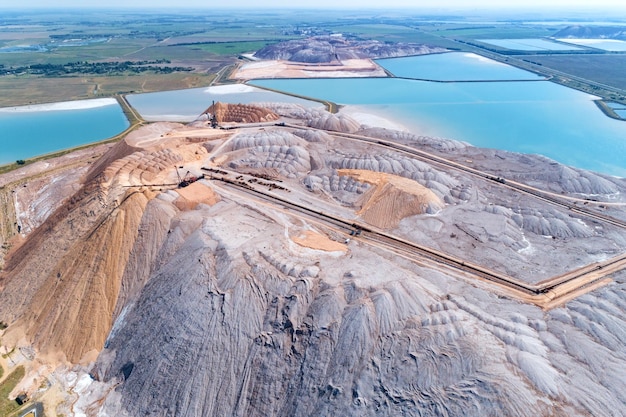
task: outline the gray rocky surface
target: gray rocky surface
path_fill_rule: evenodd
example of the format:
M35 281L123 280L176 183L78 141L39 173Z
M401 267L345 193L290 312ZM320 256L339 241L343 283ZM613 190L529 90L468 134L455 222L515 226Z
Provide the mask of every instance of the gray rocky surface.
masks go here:
M394 43L388 43L372 40L365 40L347 39L341 36L319 36L305 39L292 40L266 46L253 54L257 58L268 60L283 60L308 63L328 63L348 59L379 58L396 57L441 52L446 49L419 44L398 42Z
M552 37L559 38L578 38L601 39L619 39L626 40L626 27L618 25L602 26L604 25L589 25L579 24L577 25L571 25L561 29L556 32Z
M174 217L173 224L189 216L202 221L197 229L175 230L162 245L171 249L154 255L161 266L155 270L140 296L118 320L93 373L101 386L116 386L114 395L109 395L98 412L111 416L314 415L517 416L620 416L624 408L624 332L626 299L623 280L551 312L494 298L488 293L404 262L399 263L361 246L352 247L350 258L319 253L313 268L311 258L286 249L279 237L283 228L254 212L246 213L251 222L238 226L235 240L228 220L237 206L227 202ZM265 223L263 237L258 236L254 222Z

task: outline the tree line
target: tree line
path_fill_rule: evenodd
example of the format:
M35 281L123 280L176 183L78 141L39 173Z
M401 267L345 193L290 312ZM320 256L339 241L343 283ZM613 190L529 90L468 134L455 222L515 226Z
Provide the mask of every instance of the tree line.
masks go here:
M41 64L33 64L25 66L9 67L0 64L0 76L5 75L21 75L26 74L30 75L59 76L80 74L97 75L124 75L144 73L168 74L175 72L188 72L193 71L192 67L169 66L161 64L169 64L170 60L163 60L139 61L109 62L94 62L80 61L63 64L53 64L49 63Z

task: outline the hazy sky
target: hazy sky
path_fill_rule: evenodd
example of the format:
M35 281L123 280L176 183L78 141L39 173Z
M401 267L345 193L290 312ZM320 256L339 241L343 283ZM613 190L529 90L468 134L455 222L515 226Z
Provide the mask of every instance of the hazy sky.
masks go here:
M227 0L223 2L212 0L58 0L54 1L46 0L0 0L0 8L35 7L140 7L150 8L159 7L248 7L252 8L279 7L291 8L296 7L322 8L326 7L343 8L425 8L509 8L513 7L534 8L581 8L624 9L626 1L622 0L469 0L432 0L428 1L412 0L295 0Z

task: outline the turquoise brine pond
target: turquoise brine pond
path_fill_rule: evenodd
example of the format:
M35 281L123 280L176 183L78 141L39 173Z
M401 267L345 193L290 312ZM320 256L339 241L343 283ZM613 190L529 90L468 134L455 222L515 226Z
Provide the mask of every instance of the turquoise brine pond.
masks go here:
M626 119L626 109L614 109L615 113L619 116L624 119Z
M603 114L589 95L545 81L493 82L457 82L447 83L387 78L373 79L298 79L254 80L254 85L326 100L345 105L354 105L366 112L383 116L398 122L416 134L445 137L467 142L478 147L493 148L524 153L541 154L564 164L626 178L626 122L612 119Z
M90 100L45 105L28 106L9 108L0 108L0 165L14 162L20 159L25 159L107 139L121 133L130 125L118 103L112 99Z
M557 51L578 50L583 49L573 45L566 45L545 39L533 38L529 39L479 39L478 41L488 44L511 50L526 51Z
M613 52L626 52L626 42L621 40L611 39L575 39L565 38L563 39L557 39L560 41L572 44L588 47L599 49L606 51Z
M626 107L626 105L620 103L612 102L605 102L605 104L614 109L625 109Z
M380 59L375 61L396 77L427 80L444 81L477 81L500 80L538 80L544 78L536 74L471 53L452 52L408 57Z

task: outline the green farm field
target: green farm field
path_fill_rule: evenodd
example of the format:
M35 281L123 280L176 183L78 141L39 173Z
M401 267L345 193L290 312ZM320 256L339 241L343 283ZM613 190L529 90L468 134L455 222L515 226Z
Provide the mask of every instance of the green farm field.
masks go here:
M327 28L335 32L357 36L364 39L372 39L384 42L396 42L419 43L450 48L457 48L460 46L452 41L430 33L419 28L408 25L396 25L380 23L363 24L359 24L332 26Z
M174 73L161 75L149 74L143 74L128 76L102 77L0 77L0 90L4 92L0 97L0 107L6 107L40 103L109 97L119 93L164 91L208 86L215 77L215 74L190 73Z
M591 80L614 87L626 90L626 73L623 68L626 68L626 54L616 54L586 55L580 54L578 55L537 55L523 57L527 59L541 64L546 67L579 77Z
M207 86L222 69L236 63L242 54L251 53L272 43L309 36L341 33L346 36L390 42L414 42L456 50L479 52L484 48L476 39L535 38L553 35L561 26L522 23L503 20L498 22L454 16L447 18L398 13L381 16L366 11L346 13L339 10L259 10L237 11L204 9L177 12L165 11L84 10L77 14L69 11L27 12L7 12L0 24L0 62L8 75L0 76L0 106L7 106L109 96L126 92L146 92ZM619 69L625 67L624 55L569 56L564 54L535 56L528 54L528 59L554 69L624 89L626 81ZM141 61L162 61L161 68L136 74L98 74L71 72L60 78L53 71L41 75L27 71L29 65L64 65L77 62L90 64ZM508 53L491 48L492 52ZM31 49L20 49L31 44Z
M245 13L234 15L226 11L211 12L206 10L197 13L189 12L179 14L129 11L106 11L99 13L91 11L75 14L60 11L47 13L7 13L0 25L0 49L0 63L10 75L0 76L0 107L110 96L122 92L147 92L208 86L220 70L235 63L239 55L255 51L269 44L296 37L287 30L292 27L290 13L275 13L271 26L265 23L269 20L264 14ZM76 62L87 63L152 61L163 60L162 67L183 67L193 69L169 74L147 71L140 74L70 74L62 77L34 75L20 69L35 65L64 65ZM23 45L35 45L30 49L24 49Z
M9 416L20 408L15 401L8 398L10 392L14 389L17 384L25 375L25 370L23 366L17 366L6 378L0 385L0 415L5 416Z
M421 29L434 35L450 38L467 40L476 39L483 39L487 38L492 39L523 38L537 38L551 36L557 29L554 27L512 24L498 24L494 25L476 24L469 25L447 24L428 25L420 26Z
M225 42L216 42L195 44L191 46L192 50L199 50L211 53L217 55L239 55L248 53L252 53L268 45L275 43L280 41L275 40L273 41L257 41Z

